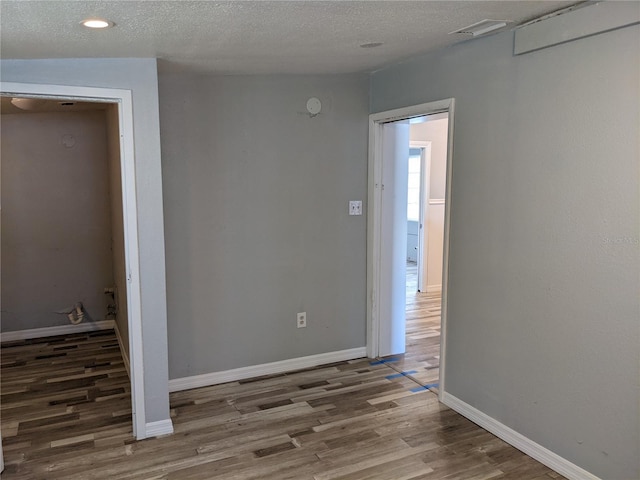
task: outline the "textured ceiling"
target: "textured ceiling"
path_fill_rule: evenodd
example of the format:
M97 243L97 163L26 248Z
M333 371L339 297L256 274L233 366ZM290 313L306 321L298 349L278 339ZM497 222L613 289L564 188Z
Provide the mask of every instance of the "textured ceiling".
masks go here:
M332 1L243 1L138 0L120 1L46 1L0 0L0 55L3 59L110 57L158 57L161 70L186 70L225 74L271 74L286 73L315 74L372 71L414 55L466 40L465 36L447 35L452 31L484 19L508 20L517 24L573 4L578 1L404 1L400 0ZM79 22L88 17L103 17L116 23L114 28L98 31L86 29ZM358 45L371 42L383 42L378 48L362 48Z

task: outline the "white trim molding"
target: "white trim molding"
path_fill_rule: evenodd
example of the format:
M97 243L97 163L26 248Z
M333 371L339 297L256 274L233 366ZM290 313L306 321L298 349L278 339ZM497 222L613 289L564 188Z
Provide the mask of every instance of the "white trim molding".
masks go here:
M367 247L367 356L375 357L379 356L381 323L391 321L381 318L380 309L382 249L381 243L382 235L382 194L383 158L382 131L385 123L421 116L448 113L446 185L445 189L444 212L443 268L441 289L442 295L439 382L439 399L446 390L446 356L447 330L449 257L452 172L455 98L447 98L442 100L369 114L369 151L368 160Z
M14 96L62 100L78 100L101 103L110 103L118 105L120 145L120 159L123 205L123 219L126 269L127 275L127 300L131 389L133 428L134 436L140 440L145 438L145 402L142 327L141 280L140 273L136 181L135 152L133 121L133 99L131 90L67 85L58 85L0 82L0 93L4 96Z
M158 436L167 435L173 434L174 430L173 425L171 419L166 419L159 421L146 423L145 428L145 438L158 437Z
M445 200L444 198L442 199L429 199L429 202L428 200L429 205L445 205Z
M441 402L478 425L526 454L571 480L601 480L601 479L521 434L447 392L444 392L441 397Z
M0 335L0 342L7 342L38 338L55 336L94 331L113 329L115 324L114 320L103 320L99 321L82 323L76 325L70 324L17 331L3 332Z
M174 392L231 382L251 378L294 371L337 362L351 360L366 357L366 346L351 349L325 353L291 359L222 371L169 380L169 391Z
M426 293L434 293L441 292L442 290L442 284L436 284L432 285L427 285L426 289Z
M112 320L114 323L114 330L120 347L121 353L126 371L127 371L127 375L131 378L130 367L129 356L128 358L127 350L123 341L121 333L119 328L118 323Z

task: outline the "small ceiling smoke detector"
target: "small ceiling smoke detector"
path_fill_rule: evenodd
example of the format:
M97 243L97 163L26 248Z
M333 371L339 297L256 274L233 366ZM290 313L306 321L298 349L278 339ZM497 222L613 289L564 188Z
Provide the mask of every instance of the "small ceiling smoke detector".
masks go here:
M321 108L322 108L321 102L318 98L314 97L310 97L312 98L309 98L306 104L306 108L310 116L313 117L317 115L321 112Z
M113 27L114 23L110 21L98 18L90 18L82 21L81 24L87 28L98 29L103 29Z
M475 37L487 34L494 31L499 30L507 26L511 22L504 20L495 20L485 19L475 23L466 27L450 32L449 34L458 34L469 35Z

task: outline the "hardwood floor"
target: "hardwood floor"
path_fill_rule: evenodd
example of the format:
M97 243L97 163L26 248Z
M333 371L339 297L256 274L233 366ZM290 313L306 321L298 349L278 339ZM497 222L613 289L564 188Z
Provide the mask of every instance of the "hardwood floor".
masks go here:
M237 479L310 480L513 479L524 480L564 478L439 403L434 392L416 388L416 382L390 368L388 363L363 359L286 374L173 393L170 398L175 431L174 435L136 442L131 436L129 385L113 332L109 331L2 344L1 422L6 467L2 479L79 479Z
M415 263L408 263L406 281L406 353L402 355L395 355L384 358L392 369L403 373L423 386L433 391L437 391L439 379L441 304L441 292L423 293L417 291L417 267Z

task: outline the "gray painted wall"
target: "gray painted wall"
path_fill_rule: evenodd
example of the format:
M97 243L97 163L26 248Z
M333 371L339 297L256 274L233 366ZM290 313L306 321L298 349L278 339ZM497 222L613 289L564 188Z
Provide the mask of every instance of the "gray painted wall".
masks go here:
M15 114L1 115L2 172L2 331L6 332L70 324L67 316L54 313L72 307L81 301L87 314L92 320L104 320L108 303L102 289L112 284L110 203L107 158L105 112Z
M348 200L366 200L368 87L367 76L276 76L218 77L171 74L159 75L167 258L170 379L364 346L366 319L366 221L364 216L348 216ZM322 113L312 119L304 112L307 99L313 95L322 101ZM296 329L296 312L307 312L308 328Z
M452 97L456 98L451 217L446 389L449 393L603 479L639 479L640 423L638 380L640 376L639 235L639 187L640 75L640 26L636 25L514 58L512 32L469 42L377 72L372 76L371 111L375 112Z
M169 420L166 319L166 294L164 248L164 238L158 104L157 70L156 59L51 59L47 60L1 60L0 65L2 73L2 81L99 87L131 90L134 110L134 138L140 255L143 351L146 422Z

